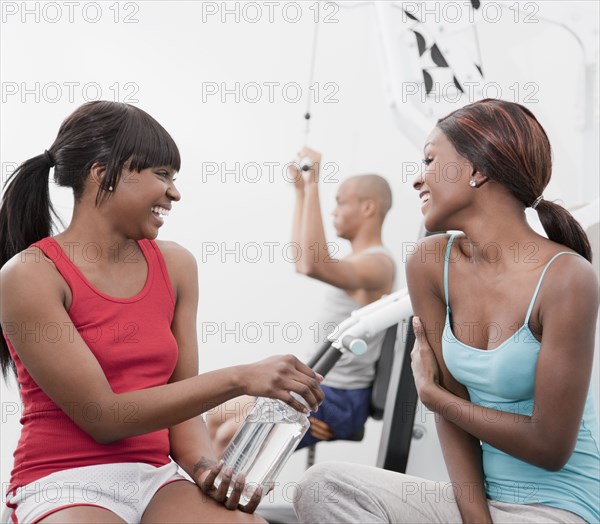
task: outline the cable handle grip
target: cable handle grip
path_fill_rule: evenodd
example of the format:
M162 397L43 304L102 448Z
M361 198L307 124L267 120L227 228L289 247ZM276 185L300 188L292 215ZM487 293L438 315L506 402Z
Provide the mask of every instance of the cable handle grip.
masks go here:
M334 366L341 357L342 355L342 350L332 345L318 361L314 367L313 366L313 371L323 376L325 376Z
M312 369L329 349L333 342L329 340L325 340L325 341L319 349L305 364Z
M302 171L308 171L313 168L313 163L309 156L305 156L300 159L299 164Z

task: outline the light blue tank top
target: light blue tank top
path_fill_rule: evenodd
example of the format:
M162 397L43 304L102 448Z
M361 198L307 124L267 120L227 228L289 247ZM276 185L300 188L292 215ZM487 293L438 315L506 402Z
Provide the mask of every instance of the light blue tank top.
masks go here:
M587 398L574 452L564 467L556 472L549 471L518 459L482 442L482 456L487 495L491 499L509 503L526 504L542 504L571 511L591 523L600 521L600 459L598 426L591 386ZM530 316L546 271L559 255L576 253L564 252L556 254L544 268L527 311L525 322L516 333L494 349L482 350L464 344L455 337L451 325L451 310L448 298L448 269L454 234L449 239L445 255L444 278L444 290L447 310L442 342L443 355L446 366L455 379L466 387L472 403L502 411L531 416L534 404L535 371L541 344L534 337L529 327Z

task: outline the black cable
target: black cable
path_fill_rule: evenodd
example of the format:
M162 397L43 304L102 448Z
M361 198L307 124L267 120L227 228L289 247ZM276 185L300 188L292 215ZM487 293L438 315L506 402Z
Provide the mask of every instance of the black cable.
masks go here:
M304 117L306 121L304 142L306 147L310 127L309 127L311 115L311 104L312 100L311 91L311 86L313 85L316 66L316 60L317 48L319 25L318 19L315 23L313 38L312 53L310 71L307 93L307 102L306 111Z
M308 137L310 132L311 106L312 99L311 92L311 87L314 82L314 77L316 65L317 44L318 40L319 22L318 19L315 23L313 38L312 53L310 71L307 93L307 102L306 111L304 115L305 120L304 147L307 147L308 143ZM307 171L311 169L312 165L310 158L306 157L300 160L300 165L303 171Z

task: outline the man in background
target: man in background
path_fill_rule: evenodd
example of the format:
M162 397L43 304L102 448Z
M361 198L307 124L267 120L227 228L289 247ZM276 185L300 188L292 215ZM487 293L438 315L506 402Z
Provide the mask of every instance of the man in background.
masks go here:
M390 252L382 245L382 225L392 204L391 189L386 180L378 175L361 175L348 178L339 187L336 198L337 205L333 213L335 229L339 237L350 241L353 253L342 259L335 259L330 256L323 225L319 194L319 170L321 163L321 153L305 148L299 152L299 158L308 158L312 168L303 172L296 167L289 168L293 177L296 197L292 235L293 242L300 246L300 255L296 262L296 271L330 285L319 320L321 340L325 340L328 334L325 327L337 325L350 316L351 312L375 301L392 292L395 274L395 264ZM325 440L349 438L365 424L370 412L371 387L384 336L384 331L372 338L364 355L358 357L346 351L321 385L326 397L317 412L310 416L311 427L299 444L298 449ZM242 413L247 413L254 398L240 397L227 402L226 406L209 413L207 422L216 453L221 454L243 421Z

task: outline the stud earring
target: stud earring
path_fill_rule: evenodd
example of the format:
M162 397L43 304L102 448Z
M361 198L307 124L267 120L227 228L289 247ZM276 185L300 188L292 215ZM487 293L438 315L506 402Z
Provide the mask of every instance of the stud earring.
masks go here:
M471 180L470 178L469 185L472 187L476 187L476 183L477 184L475 179L473 177Z
M111 192L113 191L113 186L109 186L108 191L112 191Z

